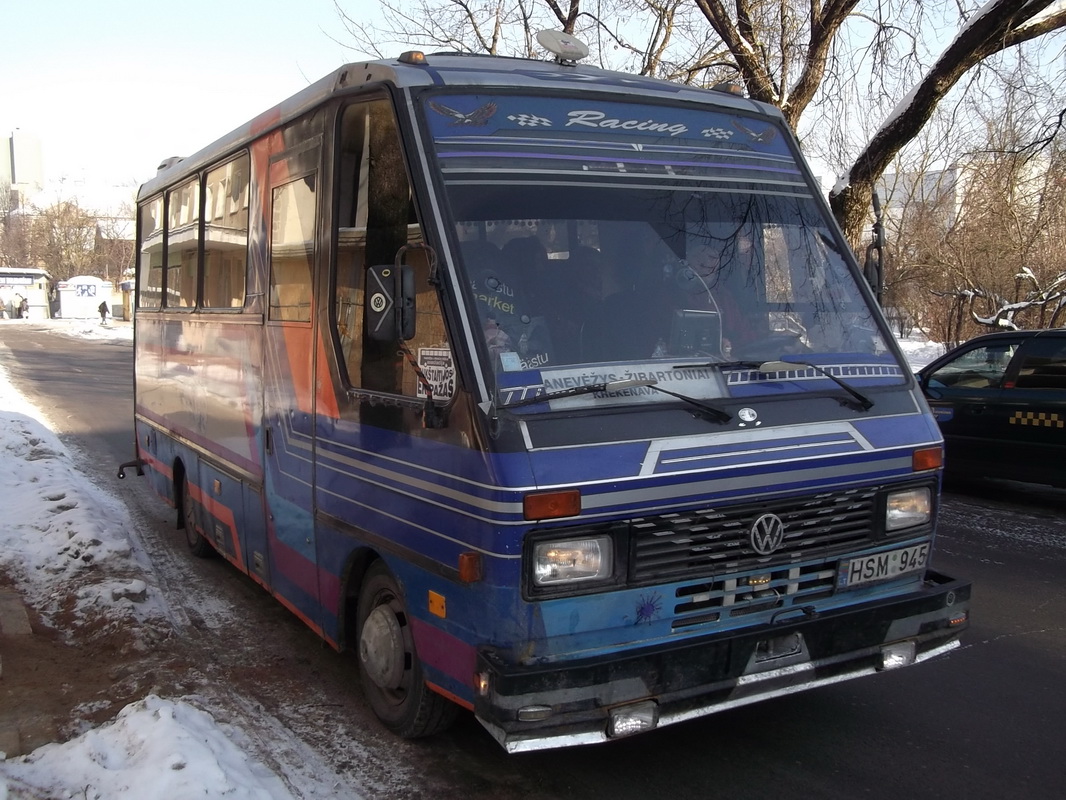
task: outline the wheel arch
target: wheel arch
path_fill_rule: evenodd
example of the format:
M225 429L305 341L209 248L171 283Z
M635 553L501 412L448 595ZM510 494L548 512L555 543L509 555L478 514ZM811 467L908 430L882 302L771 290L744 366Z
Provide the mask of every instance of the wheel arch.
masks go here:
M338 650L354 649L358 641L358 605L360 592L367 572L375 561L384 560L378 552L371 547L364 546L358 548L352 552L342 573L342 591L338 624Z
M184 461L181 457L176 457L173 464L171 492L174 499L174 505L177 510L176 521L176 528L180 530L185 528L186 522L186 512L184 500L183 485L186 478L187 472Z

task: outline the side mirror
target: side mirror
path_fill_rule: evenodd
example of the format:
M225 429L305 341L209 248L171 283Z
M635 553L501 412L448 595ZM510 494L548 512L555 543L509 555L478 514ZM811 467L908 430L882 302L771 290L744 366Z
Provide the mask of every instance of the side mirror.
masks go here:
M367 269L366 297L367 332L370 339L385 342L412 339L415 334L415 290L414 269L409 265L373 265Z
M926 374L916 373L915 375L919 388L928 399L940 399L941 393L934 387L930 386L930 375Z

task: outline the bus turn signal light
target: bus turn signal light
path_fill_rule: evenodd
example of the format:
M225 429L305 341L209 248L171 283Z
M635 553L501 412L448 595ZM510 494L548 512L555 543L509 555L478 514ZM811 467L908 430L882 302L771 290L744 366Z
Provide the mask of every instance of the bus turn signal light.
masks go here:
M943 451L941 447L935 447L913 451L912 458L912 469L916 472L938 469L943 466Z
M458 565L460 581L464 583L473 583L482 579L482 564L481 555L476 552L464 552L459 555Z
M523 499L524 519L532 521L580 515L581 510L581 499L580 490L570 490L526 495Z

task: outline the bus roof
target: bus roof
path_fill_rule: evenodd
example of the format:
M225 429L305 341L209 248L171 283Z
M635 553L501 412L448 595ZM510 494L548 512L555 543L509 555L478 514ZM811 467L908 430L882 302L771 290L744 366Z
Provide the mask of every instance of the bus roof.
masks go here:
M156 176L140 186L138 200L150 197L185 176L190 175L279 126L288 122L332 97L355 92L368 87L390 85L400 88L433 87L458 87L543 89L549 86L572 88L579 86L594 91L708 104L782 118L778 108L725 92L688 86L659 79L612 71L579 64L561 64L553 61L474 54L439 53L427 55L420 61L404 55L396 59L363 62L344 65L189 157L167 160Z

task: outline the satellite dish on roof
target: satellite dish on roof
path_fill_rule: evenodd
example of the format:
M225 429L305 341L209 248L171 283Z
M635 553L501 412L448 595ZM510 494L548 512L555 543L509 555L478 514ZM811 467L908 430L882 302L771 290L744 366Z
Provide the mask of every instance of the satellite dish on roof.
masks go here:
M589 53L589 49L587 45L578 39L561 31L549 30L541 30L536 35L537 40L541 46L557 57L558 63L573 63L587 57Z

